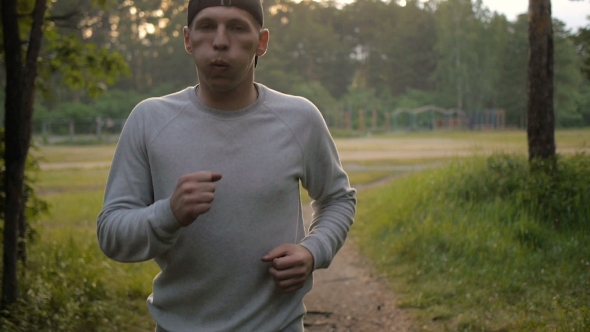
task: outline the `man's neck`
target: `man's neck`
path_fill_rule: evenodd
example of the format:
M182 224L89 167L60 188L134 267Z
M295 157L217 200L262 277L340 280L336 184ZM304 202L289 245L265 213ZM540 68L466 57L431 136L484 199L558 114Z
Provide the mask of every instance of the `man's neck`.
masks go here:
M245 108L255 103L258 97L259 91L253 83L252 84L242 88L238 88L230 91L218 92L209 90L206 86L200 85L197 86L195 91L200 101L207 106L215 109L227 111L238 110Z

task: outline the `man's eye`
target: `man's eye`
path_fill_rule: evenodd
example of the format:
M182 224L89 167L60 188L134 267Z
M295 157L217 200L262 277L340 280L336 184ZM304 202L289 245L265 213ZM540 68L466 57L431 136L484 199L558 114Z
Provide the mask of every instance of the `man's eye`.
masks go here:
M231 27L232 30L237 31L244 31L245 29L245 27L241 25L235 25Z
M201 24L203 25L198 25L197 28L199 30L209 30L214 29L214 26L211 24Z

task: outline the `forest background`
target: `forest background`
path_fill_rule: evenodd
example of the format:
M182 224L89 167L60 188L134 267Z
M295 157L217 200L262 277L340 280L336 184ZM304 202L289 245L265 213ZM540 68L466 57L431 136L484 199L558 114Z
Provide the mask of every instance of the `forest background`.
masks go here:
M526 158L498 155L461 168L455 164L411 177L361 197L357 228L353 229L363 251L380 269L397 281L408 282L407 292L396 284L396 291L403 296L395 305L416 312L417 321L465 331L498 330L586 330L590 326L588 262L589 182L587 156L583 153L559 161L552 176L530 172ZM266 25L271 31L271 48L257 68L257 81L284 92L303 95L318 105L331 128L342 127L343 119L352 119L354 128L360 128L361 109L378 115L376 128L383 127L389 113L398 108L414 108L430 104L445 108L461 108L468 113L489 109L505 109L508 127L526 127L528 37L528 16L522 15L513 21L487 10L480 1L458 0L407 1L404 7L400 1L359 0L345 5L335 2L291 2L266 0ZM35 163L28 164L25 187L36 180L45 203L30 195L28 203L34 213L53 209L53 216L41 216L42 227L28 228L33 247L26 272L20 275L22 300L8 315L0 315L0 331L58 330L129 330L129 325L153 331L144 303L157 269L153 264L126 265L108 261L95 245L95 217L102 203L103 191L114 144L80 148L42 145L33 154L44 162L38 182L33 176ZM183 49L181 31L185 24L186 0L113 1L104 9L90 6L100 0L51 0L38 80L34 121L39 134L47 123L88 123L92 133L98 118L121 124L135 105L144 98L173 92L196 83L194 65ZM576 32L568 31L563 23L555 20L555 108L558 128L589 126L590 107L590 25ZM433 141L450 147L453 135L469 135L468 146L478 149L492 145L476 143L471 135L496 135L504 143L525 141L524 131L435 134L437 139L419 147L368 140L375 148L398 146L415 151L434 149ZM399 161L381 160L359 162L366 172L351 172L351 183L357 185L388 177ZM115 65L100 66L104 54L122 54L130 69L121 81L107 74ZM575 149L586 150L587 129L560 131L560 148L569 148L564 133L577 139ZM60 169L64 162L94 163L95 169ZM26 28L31 18L22 13L19 23ZM33 1L19 1L19 13L31 12L23 5ZM14 129L15 124L8 119L6 129ZM356 145L356 149L366 153L367 147ZM45 168L52 161L54 169Z
M345 5L332 1L316 1L264 0L265 26L272 32L269 52L261 59L256 71L256 80L277 90L306 97L318 105L330 127L343 127L344 114L348 113L353 128L364 128L359 122L359 112L376 110L376 127L385 128L386 114L398 108L417 108L427 105L464 110L467 114L488 109L503 109L506 113L506 127L526 128L526 103L528 46L527 41L528 18L525 12L512 22L503 15L487 9L480 0L408 1L402 6L394 1L359 0ZM182 28L186 23L186 0L126 0L117 2L104 9L91 6L92 0L74 1L59 0L52 5L50 14L75 13L56 28L62 32L124 54L131 70L127 76L109 87L99 86L103 93L95 100L93 91L76 90L59 84L60 75L52 75L44 85L46 98L37 98L35 109L35 132L41 132L45 123L71 122L86 123L92 132L97 118L124 120L136 104L146 97L164 95L197 83L193 61L183 48ZM586 78L588 51L588 28L574 32L568 30L563 22L555 20L555 102L556 124L558 128L590 126L590 81Z

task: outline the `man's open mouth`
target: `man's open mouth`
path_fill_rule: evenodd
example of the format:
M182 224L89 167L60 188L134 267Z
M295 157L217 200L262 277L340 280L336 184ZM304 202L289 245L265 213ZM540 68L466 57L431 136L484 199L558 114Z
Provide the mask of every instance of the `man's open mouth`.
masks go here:
M210 66L217 68L224 68L229 67L229 64L227 62L220 60L216 60L212 62L211 61Z

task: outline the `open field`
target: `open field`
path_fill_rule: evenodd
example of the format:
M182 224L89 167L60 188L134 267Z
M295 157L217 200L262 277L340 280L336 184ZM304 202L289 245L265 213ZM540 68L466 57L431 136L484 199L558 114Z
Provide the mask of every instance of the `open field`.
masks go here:
M458 157L478 155L487 155L500 152L509 153L527 153L526 132L522 131L505 131L495 132L486 131L482 132L430 132L403 134L391 134L379 136L348 139L335 139L343 164L382 165L413 165L451 159ZM108 167L113 156L115 144L92 146L45 146L31 152L40 159L43 169L87 168ZM590 129L586 130L565 130L556 132L556 141L558 153L568 154L585 151L590 153Z
M500 152L507 153L527 153L527 144L526 131L512 131L490 132L485 132L430 132L411 134L392 134L385 136L340 140L336 140L337 145L343 162L360 161L396 160L400 163L412 163L458 157L478 155L487 155ZM556 131L557 152L566 154L583 151L590 152L590 130Z

